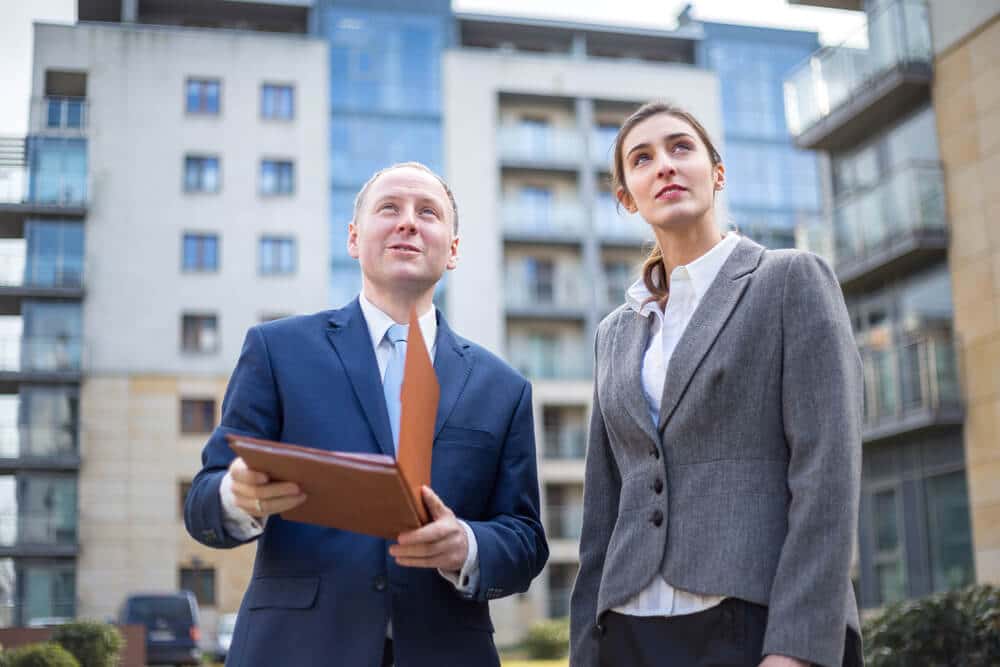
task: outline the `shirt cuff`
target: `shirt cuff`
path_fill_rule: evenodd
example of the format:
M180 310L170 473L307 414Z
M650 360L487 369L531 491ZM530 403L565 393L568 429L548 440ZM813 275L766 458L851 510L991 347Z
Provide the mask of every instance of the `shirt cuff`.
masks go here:
M479 572L478 547L474 532L466 522L459 520L459 522L466 532L468 544L468 550L467 557L460 571L456 573L438 569L438 573L453 585L460 594L466 597L472 597L477 589L479 582Z
M237 506L235 496L232 489L232 479L230 474L227 470L222 480L219 491L223 514L223 526L231 538L242 541L249 540L258 536L263 533L264 525L266 518L259 520Z

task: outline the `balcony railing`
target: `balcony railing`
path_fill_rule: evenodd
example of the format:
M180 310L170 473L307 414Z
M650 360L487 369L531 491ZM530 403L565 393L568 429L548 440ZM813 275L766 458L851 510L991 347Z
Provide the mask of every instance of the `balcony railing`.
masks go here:
M0 204L26 204L77 208L86 207L88 200L89 188L89 177L85 174L76 174L64 172L54 173L31 173L28 167L23 166L13 167L0 166Z
M70 424L59 426L46 426L26 424L0 424L0 458L7 459L32 458L53 458L73 456L77 453L77 426Z
M798 137L829 116L858 98L860 92L878 82L886 74L898 68L917 66L929 68L933 59L926 4L919 0L896 0L882 5L868 15L867 36L869 45L867 49L852 48L845 45L820 49L792 72L785 82L786 115L789 129L794 136Z
M558 339L539 339L526 336L515 335L510 337L507 347L507 361L522 373L531 379L564 380L574 380L589 379L592 373L592 361L590 347L584 344L582 340L570 338Z
M544 444L543 450L546 458L553 459L561 459L582 460L586 454L586 431L582 426L577 428L565 427L557 430L547 431L543 434Z
M546 506L546 533L550 539L565 539L576 540L580 539L583 516L583 507L581 503L573 503L571 504L551 504Z
M613 147L619 129L603 128L596 128L591 132L590 141L590 149L591 159L596 166L606 171L609 171L613 160Z
M22 545L74 545L77 540L76 516L68 517L55 512L0 512L0 546L7 547Z
M0 252L0 287L57 288L80 288L83 284L83 258L78 256L35 257L28 259L23 252Z
M0 372L78 372L81 368L82 344L80 338L62 337L0 337Z
M955 351L951 334L945 331L928 331L908 334L902 342L882 345L869 343L860 347L865 379L865 426L870 435L872 431L905 431L908 420L915 420L914 424L921 426L941 410L960 408L961 401Z
M868 191L851 196L837 205L834 212L835 248L838 272L883 254L892 246L923 232L945 234L947 230L943 177L940 167L935 164L914 163L892 173L883 181Z
M32 134L57 134L61 136L80 136L86 132L89 120L89 104L86 98L80 97L52 96L32 99Z
M502 161L542 167L551 166L558 166L577 169L583 156L583 144L581 134L575 129L552 127L540 128L527 126L507 125L499 128L497 140L499 155Z
M558 266L551 281L539 281L530 277L520 265L514 264L507 267L504 279L504 290L507 308L511 310L519 310L526 311L543 309L547 312L557 316L560 311L580 311L586 306L584 285L585 279L579 266Z
M653 234L650 226L638 213L630 214L624 208L616 207L614 203L605 202L597 205L596 229L599 238L606 242L636 244L653 241Z
M547 206L526 204L513 199L502 202L502 218L505 231L512 234L543 237L548 236L567 236L580 237L586 230L586 214L582 206L577 202L556 202Z

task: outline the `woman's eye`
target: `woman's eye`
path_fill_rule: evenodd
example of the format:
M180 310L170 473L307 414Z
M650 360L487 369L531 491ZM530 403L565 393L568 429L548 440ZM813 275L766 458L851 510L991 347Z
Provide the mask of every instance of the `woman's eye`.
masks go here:
M647 154L643 153L636 156L633 161L633 165L637 165L644 161L648 161L649 157Z
M693 146L686 142L681 142L676 144L674 148L675 151L679 150L688 151L692 150Z

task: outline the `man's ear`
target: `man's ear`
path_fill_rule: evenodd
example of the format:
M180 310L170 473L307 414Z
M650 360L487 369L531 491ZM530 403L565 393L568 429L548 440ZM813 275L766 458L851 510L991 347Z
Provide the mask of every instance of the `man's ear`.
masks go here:
M621 186L617 188L616 196L621 205L631 214L637 213L637 208L632 197L625 188Z
M458 251L460 238L456 235L452 240L449 250L449 255L446 267L447 270L454 270L457 266L459 259Z
M347 240L347 249L350 256L356 260L359 256L358 234L359 232L357 223L353 222L349 224L349 232Z

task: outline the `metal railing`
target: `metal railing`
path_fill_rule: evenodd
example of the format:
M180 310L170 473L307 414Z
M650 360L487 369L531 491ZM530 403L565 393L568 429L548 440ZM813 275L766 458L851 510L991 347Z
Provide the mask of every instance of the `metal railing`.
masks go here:
M544 456L549 459L576 460L582 460L586 454L586 448L587 434L585 429L582 425L578 427L565 427L555 430L545 431L543 435L543 446Z
M614 203L609 203L605 201L597 205L596 229L598 237L606 241L618 241L634 243L652 242L654 237L650 225L637 213L628 213L624 208L616 207Z
M583 156L583 143L581 133L575 129L550 126L543 128L513 125L501 125L498 130L498 152L501 160L525 163L570 165L577 168Z
M562 263L556 263L551 282L542 282L531 276L529 270L522 264L513 261L507 264L504 277L504 290L506 306L510 309L531 309L544 308L568 310L582 309L586 305L583 273L579 265Z
M77 528L76 513L69 517L53 512L0 512L0 546L35 545L71 545L77 543Z
M86 132L89 121L89 101L83 97L57 96L48 96L32 99L32 134L56 134L62 136L80 136Z
M81 370L82 354L82 342L80 338L64 337L30 337L0 337L0 371L11 372L74 372Z
M552 504L546 505L546 533L550 539L564 539L579 540L581 533L583 517L583 503L572 503L570 504Z
M504 229L509 232L525 234L547 235L547 234L580 236L586 232L586 214L582 206L577 201L554 202L548 205L536 205L526 204L515 199L506 199L501 206L501 215Z
M837 204L834 211L835 251L838 264L851 263L875 255L891 244L920 230L947 230L945 207L944 181L940 166L933 163L911 163L889 174L884 180L868 190L846 198Z
M77 453L77 426L73 424L55 425L8 424L0 425L0 458L12 459L23 458L45 458L71 456Z
M54 173L32 173L28 166L0 166L0 203L31 204L51 206L82 207L87 205L90 187L90 180L88 174Z
M508 339L507 352L507 361L530 379L570 380L587 379L592 375L592 362L590 348L577 338L543 339L520 335L513 335Z
M787 125L794 136L798 136L854 98L860 90L897 66L915 63L930 65L933 60L926 3L920 0L897 0L883 4L869 14L866 28L869 46L866 50L844 46L821 48L790 73L784 84Z
M26 257L24 252L8 252L0 252L0 287L67 288L80 288L83 284L83 257L64 255L52 257Z
M885 344L862 343L859 347L863 363L865 387L865 424L869 427L882 425L889 421L898 420L916 412L933 411L939 408L960 406L961 398L956 359L956 352L951 333L943 331L909 332L901 342Z

